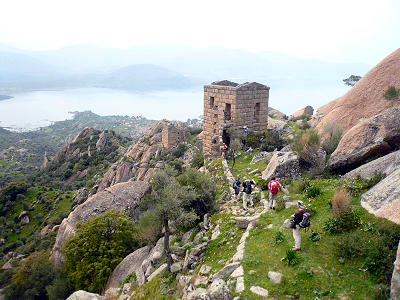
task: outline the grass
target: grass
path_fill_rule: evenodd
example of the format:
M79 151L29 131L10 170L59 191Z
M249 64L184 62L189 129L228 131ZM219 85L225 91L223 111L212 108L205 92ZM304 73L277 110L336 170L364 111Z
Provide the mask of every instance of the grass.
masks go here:
M297 209L296 207L285 208L279 211L271 211L261 216L246 241L245 255L242 261L246 289L241 293L233 292L234 296L240 296L243 300L262 299L250 291L250 286L259 286L268 290L271 299L374 299L374 294L379 282L366 269L363 257L343 258L335 254L336 247L348 233L330 234L323 231L323 225L330 219L334 217L332 211L332 200L336 191L342 188L345 183L341 180L333 177L326 179L303 179L292 182L289 188L289 193L293 200L302 200L312 214L311 219L311 227L309 231L301 230L302 242L302 250L296 253L296 263L290 266L284 259L294 244L292 232L288 227L282 230L282 235L278 234L279 228ZM234 254L240 237L246 230L237 228L232 221L233 216L222 210L211 219L214 226L219 223L221 227L221 235L210 243L204 260L206 264L213 267L212 273L219 271ZM351 197L351 205L359 214L365 225L379 223L380 219L368 213L360 204L360 195ZM235 177L239 174L247 176L246 168L250 167L255 170L255 165L249 165L253 155L242 155L236 158L235 168L231 171ZM281 284L272 284L268 278L268 271L280 272L284 275ZM303 190L305 182L319 189L319 194L307 193L307 189ZM374 237L369 233L365 232L366 237ZM265 166L257 166L261 171ZM367 229L354 229L360 232ZM233 231L235 238L230 239ZM268 228L270 224L274 224L272 228ZM235 291L234 284L231 291Z

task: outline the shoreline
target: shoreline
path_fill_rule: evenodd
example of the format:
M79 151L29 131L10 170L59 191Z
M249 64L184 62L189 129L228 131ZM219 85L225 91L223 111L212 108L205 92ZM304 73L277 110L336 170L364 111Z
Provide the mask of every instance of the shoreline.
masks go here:
M55 87L53 88L38 88L26 89L10 90L6 90L0 91L0 100L4 100L6 99L1 99L1 96L9 96L13 99L12 95L24 93L27 93L39 91L61 91L73 89L87 88L89 87Z

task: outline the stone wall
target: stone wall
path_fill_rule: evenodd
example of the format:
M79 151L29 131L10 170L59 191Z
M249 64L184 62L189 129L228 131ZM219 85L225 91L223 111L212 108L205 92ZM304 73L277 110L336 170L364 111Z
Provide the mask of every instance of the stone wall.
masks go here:
M210 85L204 85L204 92L203 147L204 153L209 153L214 157L221 156L222 136L224 131L233 126L242 127L247 126L251 132L266 131L268 123L268 113L269 87L255 82L239 84L225 80L223 81L214 82ZM224 111L228 113L224 119Z
M169 149L176 145L177 143L185 141L185 136L184 123L181 123L179 126L174 124L170 122L166 122L162 131L162 141L165 148Z

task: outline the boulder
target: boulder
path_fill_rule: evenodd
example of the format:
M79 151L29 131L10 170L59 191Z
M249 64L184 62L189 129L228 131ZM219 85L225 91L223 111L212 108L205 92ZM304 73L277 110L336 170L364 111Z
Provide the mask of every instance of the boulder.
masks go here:
M73 198L73 202L72 206L73 206L81 204L87 200L89 195L89 190L86 188L82 188L78 190L76 194L74 194Z
M128 182L115 185L90 197L87 201L80 205L64 220L59 228L55 244L53 248L51 257L57 266L61 265L63 258L61 249L64 244L65 239L75 234L75 226L79 221L83 221L112 209L120 211L128 210L133 211L137 208L139 200L150 191L150 185L146 182Z
M270 117L268 117L268 124L267 129L276 132L281 132L283 130L287 123L287 121L279 120L274 119Z
M210 295L212 300L232 300L233 296L229 288L223 279L215 279L209 288L211 291Z
M265 289L261 287L257 286L252 286L250 289L251 293L252 291L253 293L265 298L268 297L268 290Z
M146 246L139 249L130 254L121 261L114 270L110 276L106 285L105 290L112 288L117 288L124 278L134 272L137 273L137 270L141 268L143 261L147 258L150 251L150 247ZM142 277L137 275L137 279L140 286L145 282L139 282L139 277Z
M292 151L285 152L281 151L276 153L275 152L266 168L262 173L262 179L267 180L267 181L273 176L280 178L290 178L293 180L297 180L301 178L301 174L308 168L301 164L299 159L297 155Z
M400 151L396 151L389 154L365 164L343 175L343 179L355 178L358 176L368 179L372 178L376 173L380 173L388 175L397 170L400 166Z
M118 183L127 182L133 177L135 169L133 167L133 162L131 161L120 161L115 163L108 169L108 170L105 174L101 183L99 187L98 188L98 192L103 190Z
M383 112L389 107L400 107L400 101L386 100L383 96L389 85L400 86L400 77L397 75L400 74L400 50L399 48L374 67L357 82L346 94L339 98L318 109L318 118L312 121L312 126L317 128L321 135L325 127L334 124L340 127L345 133L358 123L361 119L370 118Z
M166 271L168 267L168 263L167 265L166 263L162 265L150 275L147 279L148 282L149 280L149 282L155 277L162 272Z
M304 115L308 115L312 116L314 114L314 110L312 106L307 106L299 110L290 116L289 120L293 119L294 118L299 117Z
M234 262L225 266L213 276L213 280L218 279L224 279L229 277L235 270L241 266L241 263L239 262Z
M254 217L237 217L235 218L236 226L241 229L247 229L247 228L249 224L250 223L257 220L258 219L257 216L252 216Z
M66 299L69 300L105 300L105 297L101 296L97 294L91 293L81 290L75 292Z
M283 113L279 111L278 110L271 107L269 107L268 110L268 115L273 118L286 119L287 119L287 116Z
M353 127L343 136L337 148L332 154L328 162L328 165L331 170L342 174L358 166L364 161L370 157L380 153L388 152L399 147L400 143L400 108L391 108L378 115L366 120L364 120Z
M87 127L85 128L73 139L72 143L74 143L80 140L89 136L93 133L94 129L95 128L91 128Z
M361 195L361 205L371 213L373 213L378 216L386 218L396 223L400 224L400 217L397 212L399 211L400 207L400 188L398 184L398 180L400 175L400 169L398 169L382 180L366 192Z

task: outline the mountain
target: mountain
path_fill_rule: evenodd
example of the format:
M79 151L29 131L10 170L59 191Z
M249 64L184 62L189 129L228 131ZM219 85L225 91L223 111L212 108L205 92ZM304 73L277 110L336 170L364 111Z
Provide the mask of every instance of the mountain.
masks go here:
M198 84L198 83L176 72L166 68L151 64L136 64L138 65L133 65L119 69L107 75L105 79L101 82L108 87L119 88L138 91L139 90L163 90L184 88Z

